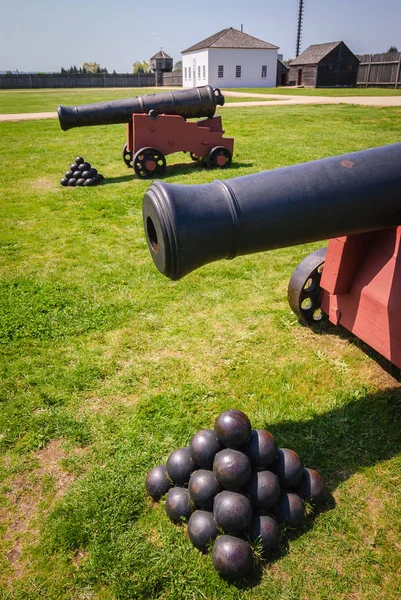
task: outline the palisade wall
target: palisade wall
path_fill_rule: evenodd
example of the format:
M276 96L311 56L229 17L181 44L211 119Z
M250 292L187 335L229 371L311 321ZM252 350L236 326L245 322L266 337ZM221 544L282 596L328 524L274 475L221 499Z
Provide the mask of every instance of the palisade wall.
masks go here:
M357 78L357 87L376 87L401 88L401 52L393 52L388 53L365 55L358 55L357 57L360 61Z
M182 86L182 74L178 73L166 73L158 74L157 79L155 73L117 74L85 74L57 73L45 74L39 73L37 74L6 74L0 75L0 89L68 88L106 88L115 87L119 88L130 87L178 86Z

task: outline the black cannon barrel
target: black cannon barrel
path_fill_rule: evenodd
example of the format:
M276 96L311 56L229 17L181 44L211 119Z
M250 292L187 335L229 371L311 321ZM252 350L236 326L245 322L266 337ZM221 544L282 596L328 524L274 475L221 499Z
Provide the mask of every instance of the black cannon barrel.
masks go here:
M159 271L175 281L201 266L220 259L336 237L387 228L401 224L401 143L391 145L231 179L198 185L182 185L154 182L144 196L143 205L144 226L150 253Z
M209 85L195 88L139 96L127 99L69 107L65 106L59 106L57 111L61 127L64 131L76 127L114 124L130 122L133 113L148 113L152 110L159 114L179 115L186 118L214 117L217 105L224 105L224 97L218 88L214 89Z

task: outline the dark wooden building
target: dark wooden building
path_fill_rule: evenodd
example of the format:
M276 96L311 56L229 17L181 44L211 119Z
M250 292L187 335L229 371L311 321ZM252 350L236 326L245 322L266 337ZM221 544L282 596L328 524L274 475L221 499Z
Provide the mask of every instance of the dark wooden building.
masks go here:
M167 53L162 50L161 49L158 53L151 57L150 61L150 65L151 69L155 72L159 71L160 72L171 72L173 69L173 58L168 55Z
M278 59L277 64L276 85L278 87L282 86L286 86L288 82L288 77L289 69L282 61Z
M351 52L343 41L311 45L293 61L289 65L289 71L288 82L292 85L308 87L356 87L359 62L358 58Z

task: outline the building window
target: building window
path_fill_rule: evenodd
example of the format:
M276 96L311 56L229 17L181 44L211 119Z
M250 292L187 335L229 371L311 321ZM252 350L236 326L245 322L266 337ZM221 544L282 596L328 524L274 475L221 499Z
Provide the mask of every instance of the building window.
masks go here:
M261 74L261 78L267 78L267 65L263 65L262 67Z
M198 79L202 78L201 77L201 68L202 67L198 66Z
M218 78L223 78L224 76L224 66L222 65L218 65Z
M184 70L184 78L186 81L187 77L187 67L185 67Z
M206 68L204 64L203 67L203 79L206 79Z
M237 65L236 68L236 78L241 78L241 72L242 70L241 65Z

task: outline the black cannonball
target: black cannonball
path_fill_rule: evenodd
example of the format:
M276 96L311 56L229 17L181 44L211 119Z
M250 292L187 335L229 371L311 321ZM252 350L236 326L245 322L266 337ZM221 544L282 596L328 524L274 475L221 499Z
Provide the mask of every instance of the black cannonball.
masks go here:
M84 186L93 186L95 185L95 181L91 178L87 178L89 179L84 180Z
M209 545L218 535L218 530L212 512L201 510L195 510L189 519L187 530L188 536L193 545L200 550L206 550Z
M153 468L148 472L145 483L145 486L148 493L155 501L158 501L163 495L167 493L172 486L171 482L168 478L166 469L166 465L160 465Z
M69 179L68 180L68 186L76 186L76 179L72 177Z
M254 429L251 433L251 437L242 450L247 453L253 465L260 467L268 467L276 458L278 450L274 436L268 431L260 429Z
M78 166L82 164L84 161L83 157L78 156L75 160L75 162Z
M303 502L300 496L294 492L289 492L283 491L278 502L274 508L274 512L279 521L284 523L288 528L294 528L301 524L305 517Z
M100 183L102 180L102 178L98 175L100 174L96 174L92 176L93 180L95 181L96 185Z
M83 186L85 182L85 181L81 176L77 181L77 185L79 186Z
M250 545L245 541L236 537L228 535L221 535L215 542L212 553L212 562L217 572L224 578L231 580L239 579L247 575L252 568L253 564L253 555Z
M192 472L197 468L191 457L189 447L185 447L174 450L170 455L167 460L166 466L168 475L175 485L184 485L188 483Z
M94 176L98 174L98 173L97 169L92 167L90 170L91 176Z
M276 473L283 488L291 488L300 482L303 472L303 464L298 454L293 450L286 448L279 448L277 456L271 466L271 470Z
M67 178L63 178L60 180L60 184L63 186L67 186L68 184L68 180Z
M201 508L208 509L213 509L214 498L222 489L215 477L212 471L203 469L198 469L191 474L188 486L188 490L191 497L195 504Z
M78 170L78 164L76 163L74 163L70 165L70 169L73 173Z
M275 474L267 470L254 472L253 473L250 481L244 489L244 493L250 496L253 505L261 509L266 510L270 509L279 499L281 489L278 478Z
M219 441L223 446L231 448L238 448L247 442L251 434L251 424L246 414L239 410L231 409L220 414L216 419L214 425L214 430Z
M173 487L168 490L167 496L165 504L165 509L168 516L173 522L180 522L189 518L191 514L196 508L189 495L188 490L182 487Z
M67 179L71 179L73 176L73 175L72 171L67 171L65 174L65 178Z
M103 181L104 180L104 176L102 174L98 173L98 177L100 177L100 181Z
M213 513L216 524L226 533L234 534L238 533L242 533L246 530L250 523L252 518L252 506L248 497L241 493L229 491L223 491L216 495L214 502Z
M92 175L91 175L90 171L83 171L82 173L81 171L81 176L83 179L87 179L91 178L93 179Z
M71 173L73 173L73 177L77 180L82 177L82 175L81 171L80 171L76 169L76 170Z
M326 495L326 486L324 481L318 471L310 468L305 468L300 482L297 489L304 499L311 504L317 506L323 503Z
M225 448L216 454L213 464L213 472L218 482L226 489L235 490L241 488L249 482L251 477L251 464L248 457L241 451L230 448Z
M90 163L84 162L78 166L78 168L81 172L85 171L89 171L91 168L91 167Z
M262 545L265 556L266 557L279 545L279 526L276 519L271 515L265 515L255 514L252 519L249 530L249 536L251 541L261 540Z
M203 468L212 468L214 458L217 452L223 449L223 447L217 439L215 432L210 429L203 429L194 434L189 445L191 456L196 464Z

